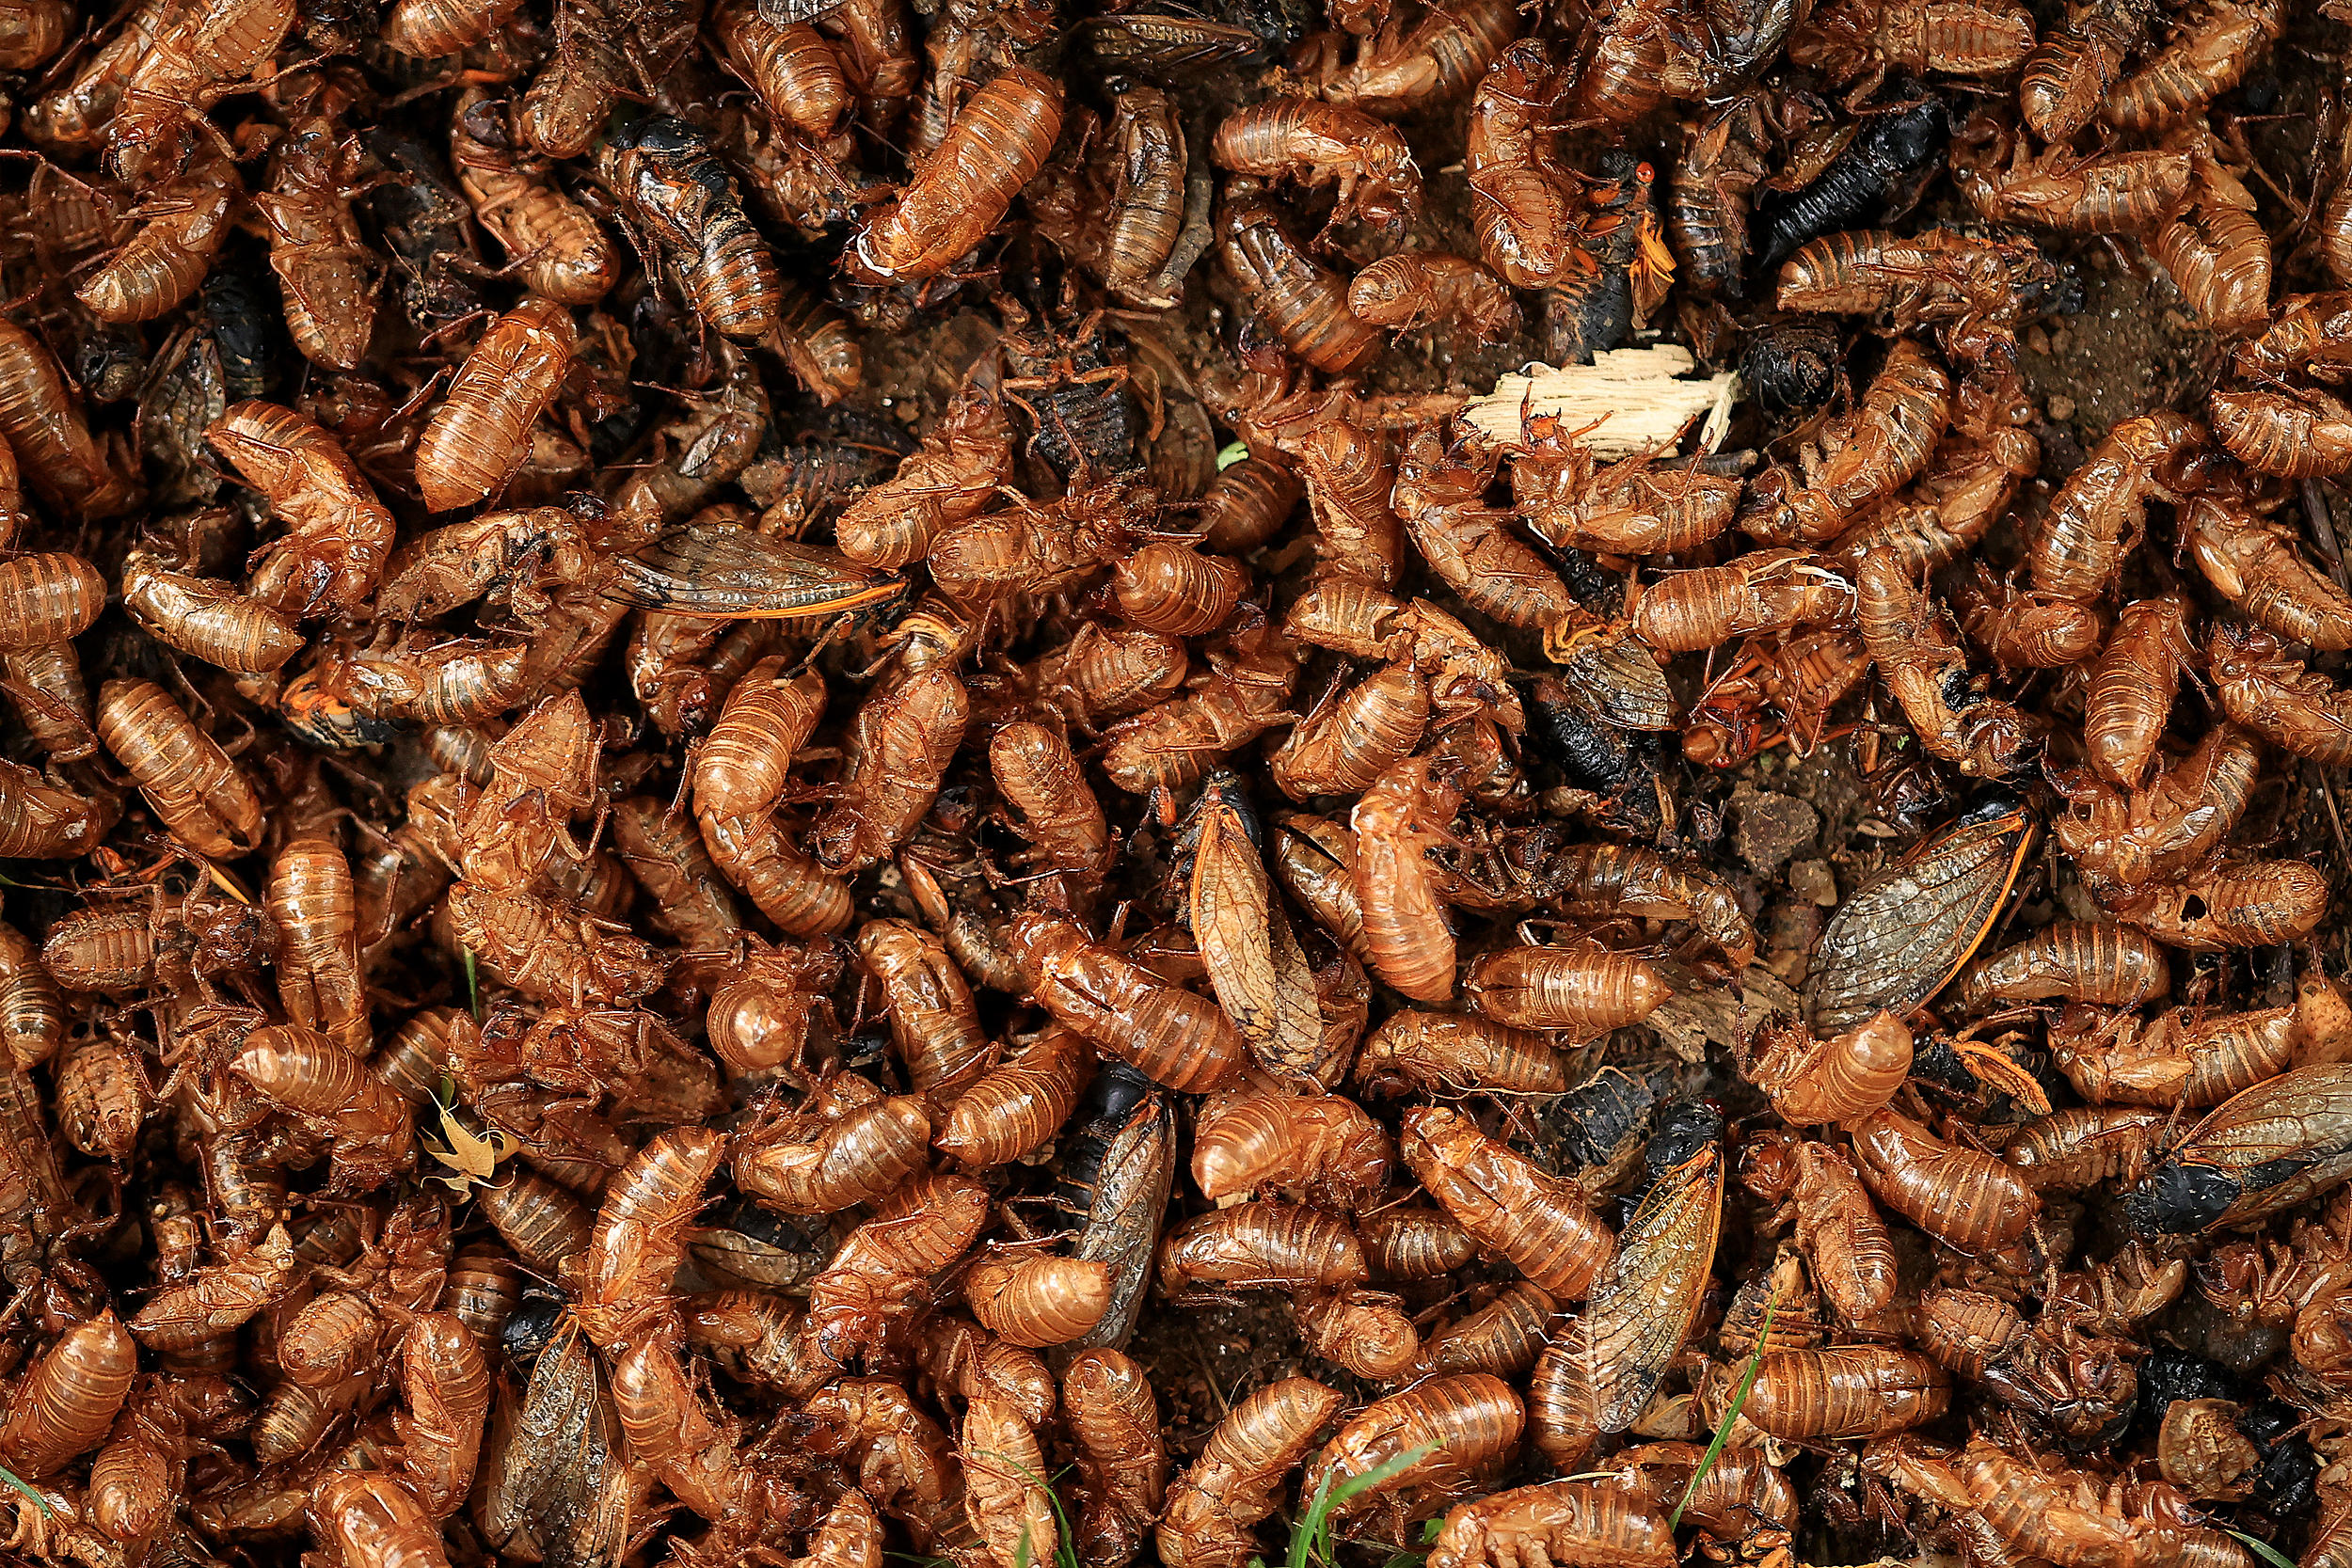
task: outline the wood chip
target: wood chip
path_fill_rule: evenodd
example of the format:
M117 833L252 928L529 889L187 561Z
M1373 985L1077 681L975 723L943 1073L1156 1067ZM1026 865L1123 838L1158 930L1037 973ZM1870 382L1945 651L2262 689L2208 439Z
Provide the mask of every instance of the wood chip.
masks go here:
M1690 1063L1702 1060L1708 1043L1727 1049L1742 1032L1750 1032L1774 1016L1792 1017L1798 1010L1798 996L1768 969L1754 965L1743 973L1740 991L1701 982L1694 973L1677 965L1661 966L1677 993L1643 1021L1641 1025L1678 1058Z
M1696 364L1690 351L1678 344L1604 351L1593 365L1555 369L1539 365L1500 378L1492 393L1469 403L1460 416L1490 441L1507 450L1524 450L1523 418L1549 415L1572 430L1591 426L1581 439L1597 454L1608 457L1663 451L1674 448L1694 421L1704 419L1699 440L1703 451L1716 451L1725 436L1740 383L1733 372L1688 380Z

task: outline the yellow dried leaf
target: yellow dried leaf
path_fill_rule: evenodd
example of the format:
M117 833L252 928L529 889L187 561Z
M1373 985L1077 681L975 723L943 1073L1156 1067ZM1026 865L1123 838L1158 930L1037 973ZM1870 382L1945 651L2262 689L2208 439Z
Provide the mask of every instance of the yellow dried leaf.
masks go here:
M447 1148L426 1142L423 1147L434 1158L476 1180L485 1180L494 1175L498 1162L513 1151L514 1143L496 1129L485 1135L476 1135L453 1117L447 1105L435 1101Z

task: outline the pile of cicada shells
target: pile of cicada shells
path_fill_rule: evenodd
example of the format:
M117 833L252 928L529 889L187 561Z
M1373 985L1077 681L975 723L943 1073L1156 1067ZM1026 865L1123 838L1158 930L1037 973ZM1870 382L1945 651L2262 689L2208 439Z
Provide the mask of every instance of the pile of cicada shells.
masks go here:
M2004 0L1328 1L1071 12L1042 0L0 0L0 64L15 106L0 201L0 686L15 716L0 768L0 1555L83 1568L771 1565L1241 1568L1253 1559L1515 1568L1957 1557L1988 1567L2352 1566L2352 1064L2331 880L2348 866L2335 776L2352 758L2352 614L2329 477L2352 470L2352 235L2340 21L2279 0L2085 0L2045 24ZM1531 399L1470 437L1468 366L1583 365L1641 333L1743 378L1734 450L1622 451ZM2025 379L2100 266L2172 322L2206 374L2075 444Z

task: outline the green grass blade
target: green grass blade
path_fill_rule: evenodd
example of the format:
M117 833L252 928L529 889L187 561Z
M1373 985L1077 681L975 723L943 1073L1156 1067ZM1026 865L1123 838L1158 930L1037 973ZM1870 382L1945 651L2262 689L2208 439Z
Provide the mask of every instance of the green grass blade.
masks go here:
M2296 1568L2295 1562L2281 1554L2270 1544L2244 1532L2226 1527L2219 1527L2228 1534L2233 1537L2251 1549L2272 1568Z
M479 990L476 955L469 948L462 951L471 1014L478 1023L483 1018L483 1009Z
M1057 1524L1058 1536L1055 1556L1055 1568L1082 1568L1076 1553L1072 1522L1054 1481L1041 1476L1018 1461L994 1450L979 1450L977 1456L995 1461L1044 1493ZM1025 1527L1018 1548L1016 1568L1031 1568L1029 1536ZM1066 1466L1053 1480L1066 1479L1073 1467Z
M6 1467L0 1465L0 1481L32 1500L44 1516L54 1520L56 1515L51 1506L40 1493Z
M1317 1532L1325 1528L1331 1504L1330 1493L1333 1471L1326 1470L1304 1515L1293 1527L1285 1568L1307 1568Z
M1731 1401L1717 1427L1688 1486L1669 1519L1669 1531L1675 1528L1700 1483L1711 1470L1726 1444L1731 1428L1742 1408L1759 1370L1776 1307L1776 1300L1769 1297L1754 1351Z
M1075 1547L1073 1523L1063 1504L1057 1486L1049 1481L1041 1483L1057 1525L1057 1540L1055 1557L1057 1568L1082 1568ZM1054 1479L1058 1481L1070 1473L1068 1466Z
M1359 1475L1349 1478L1332 1490L1328 1506L1336 1508L1387 1481L1438 1450L1439 1445L1433 1443L1415 1448Z
M1353 1498L1387 1481L1437 1450L1439 1445L1430 1444L1411 1449L1333 1486L1334 1469L1326 1470L1307 1511L1292 1530L1286 1568L1310 1568L1311 1560L1327 1563L1334 1560L1335 1530L1331 1518L1332 1511Z
M1414 1551L1397 1552L1383 1564L1383 1568L1417 1568L1425 1562L1428 1555L1427 1550ZM1438 1539L1442 1530L1442 1518L1433 1517L1422 1522L1419 1534L1420 1544L1424 1548L1431 1546Z

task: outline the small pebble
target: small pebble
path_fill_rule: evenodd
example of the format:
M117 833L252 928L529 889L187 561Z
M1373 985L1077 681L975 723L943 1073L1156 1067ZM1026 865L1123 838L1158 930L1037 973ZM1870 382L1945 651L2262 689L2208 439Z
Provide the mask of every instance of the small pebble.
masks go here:
M1806 899L1822 908L1835 907L1838 897L1835 874L1825 860L1804 860L1793 863L1788 868L1788 881L1792 892L1798 898Z
M1734 847L1742 860L1760 876L1771 877L1799 850L1813 845L1820 827L1820 816L1811 805L1792 796L1756 791L1743 781L1728 802L1735 820Z

